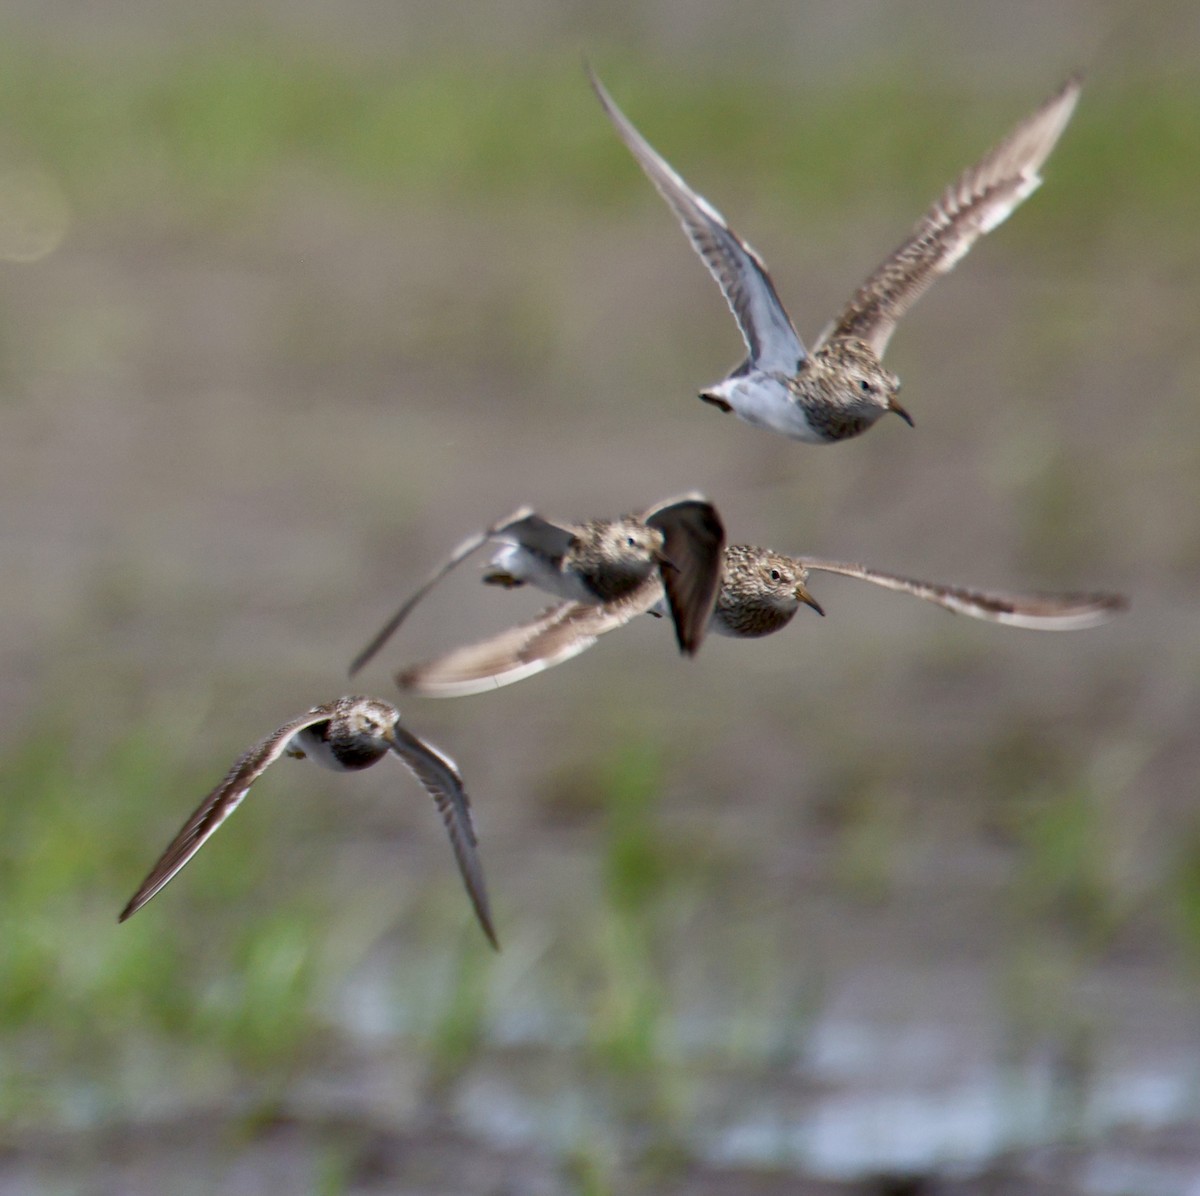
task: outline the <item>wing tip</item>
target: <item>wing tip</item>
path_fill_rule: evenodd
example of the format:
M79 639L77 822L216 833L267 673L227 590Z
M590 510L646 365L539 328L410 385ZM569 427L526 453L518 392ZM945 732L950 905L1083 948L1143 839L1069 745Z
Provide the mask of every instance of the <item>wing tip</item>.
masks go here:
M1131 599L1127 595L1114 592L1101 591L1092 593L1084 593L1077 596L1074 601L1080 609L1078 613L1082 616L1091 615L1100 618L1107 619L1128 611L1131 606Z
M1019 129L1036 130L1039 138L1043 143L1030 172L1031 177L1040 182L1039 172L1045 161L1053 151L1072 118L1082 90L1083 71L1075 71L1067 77L1059 87L1034 113ZM1028 196L1022 195L1017 202L1021 202Z
M1132 605L1132 598L1126 594L1102 592L1093 596L1092 600L1098 611L1110 618L1129 611Z
M149 877L128 901L118 916L117 920L118 924L122 924L128 920L142 908L148 904L161 890L167 882L156 882L152 884Z
M1081 68L1075 68L1065 79L1055 95L1062 97L1069 95L1078 96L1081 91L1086 78L1086 72Z
M424 675L424 667L419 665L395 674L394 681L401 690L434 699L449 699L472 696L493 691L525 678L531 673L519 669L510 672L473 677L461 677L438 680L436 674Z
M500 954L501 948L489 911L476 907L476 913L479 924L494 951Z
M1052 610L1043 612L1014 610L998 620L1016 628L1037 631L1082 631L1103 626L1130 609L1131 601L1127 595L1107 592L1070 595L1045 594L1044 601L1061 608L1057 611Z
M418 686L420 677L421 665L408 667L397 672L393 675L394 682L402 691L411 692L419 692Z
M613 122L619 124L623 115L593 67L585 52L582 57L583 68L589 84L605 112Z

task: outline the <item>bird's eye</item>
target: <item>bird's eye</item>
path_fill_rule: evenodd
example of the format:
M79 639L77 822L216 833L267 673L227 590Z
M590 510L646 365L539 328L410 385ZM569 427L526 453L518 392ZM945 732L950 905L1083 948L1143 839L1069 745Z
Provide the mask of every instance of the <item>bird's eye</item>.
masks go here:
M627 546L632 548L636 546L636 542L634 536L628 536L626 539Z
M777 582L781 580L781 575L779 569L772 569L770 572L770 576L771 580Z
M865 379L860 379L859 384L860 389L865 393L871 393L874 389L871 383Z

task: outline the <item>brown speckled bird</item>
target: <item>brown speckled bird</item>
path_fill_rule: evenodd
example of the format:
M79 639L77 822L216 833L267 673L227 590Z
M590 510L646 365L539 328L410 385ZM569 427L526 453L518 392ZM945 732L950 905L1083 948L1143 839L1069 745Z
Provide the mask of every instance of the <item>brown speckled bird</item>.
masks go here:
M1124 597L1109 593L1018 594L978 590L915 580L858 565L808 557L797 558L746 544L727 547L720 590L710 618L710 631L738 638L754 638L772 634L788 625L803 604L825 614L806 586L810 570L841 574L915 596L976 619L1036 630L1078 630L1103 624L1129 605ZM652 577L637 590L614 602L596 605L565 603L554 606L532 621L401 671L396 678L399 687L430 697L457 697L496 689L555 666L588 649L600 636L623 626L640 613L661 613L663 593Z
M901 383L880 361L899 319L941 274L947 274L981 236L1003 222L1042 182L1038 172L1066 128L1081 87L1074 77L983 158L949 186L918 222L907 240L867 279L809 352L796 332L759 254L733 231L718 210L690 187L636 130L589 68L589 80L614 127L679 221L695 249L719 285L741 331L749 356L726 379L702 392L699 398L752 424L813 444L833 443L863 433L888 411L913 422L896 398Z
M436 803L449 836L466 889L481 927L493 946L497 945L465 787L454 761L401 726L397 709L389 704L369 697L349 696L319 706L288 722L239 757L223 781L201 803L121 912L119 920L124 922L169 883L238 806L264 771L284 754L298 759L307 758L336 771L356 771L373 765L390 752L405 762Z
M563 600L591 605L621 599L654 575L662 581L681 650L690 656L699 649L719 583L725 532L716 508L701 495L692 493L662 502L640 514L573 524L551 522L525 506L484 530L466 537L444 562L433 571L351 663L350 674L354 675L383 647L425 595L452 569L489 539L502 542L483 576L483 582L510 588L531 584Z

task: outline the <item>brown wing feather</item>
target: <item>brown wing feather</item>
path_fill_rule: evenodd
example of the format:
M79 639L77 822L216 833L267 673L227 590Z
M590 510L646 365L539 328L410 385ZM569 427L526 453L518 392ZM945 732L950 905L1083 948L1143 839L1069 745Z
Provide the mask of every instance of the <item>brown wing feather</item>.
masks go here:
M861 579L898 592L907 593L969 617L1034 630L1079 630L1101 625L1128 608L1128 598L1112 593L1015 593L981 590L916 580L853 564L808 558L801 558L804 569L828 572Z
M977 164L967 169L952 183L918 222L908 240L889 256L859 289L828 334L822 336L821 341L845 337L861 338L882 356L899 319L939 276L950 271L980 236L1002 223L1042 182L1038 172L1065 129L1078 99L1080 80L1074 77Z
M395 676L399 687L432 697L457 697L496 689L558 665L590 648L600 636L626 624L638 614L648 612L663 596L662 585L654 575L627 596L604 604L562 603L549 608L535 619L476 643L457 648L437 658L405 669Z
M462 878L478 921L491 944L498 950L499 946L491 915L490 908L464 781L454 761L429 744L409 732L398 723L392 729L393 750L413 772L435 802L449 837Z
M454 548L449 557L432 571L417 589L391 617L353 661L348 673L352 677L374 657L394 634L428 592L445 576L489 539L523 525L528 528L528 534L541 540L551 538L555 532L565 544L571 534L537 516L529 506L522 506L506 517L483 530L467 536Z
M664 539L663 552L667 562L659 570L671 613L680 650L688 655L695 655L706 633L722 577L725 535L723 523L715 506L698 495L689 495L660 505L645 515L644 522L662 532Z
M620 137L680 222L690 242L718 284L739 327L754 366L764 369L793 373L806 356L804 346L778 296L760 255L733 231L719 211L702 196L695 192L638 132L588 66L588 78L604 110Z
M225 778L200 804L176 837L170 844L120 914L119 921L123 922L155 896L190 860L242 801L250 788L268 767L283 753L292 737L301 730L328 720L333 712L329 706L321 706L285 724L239 757Z

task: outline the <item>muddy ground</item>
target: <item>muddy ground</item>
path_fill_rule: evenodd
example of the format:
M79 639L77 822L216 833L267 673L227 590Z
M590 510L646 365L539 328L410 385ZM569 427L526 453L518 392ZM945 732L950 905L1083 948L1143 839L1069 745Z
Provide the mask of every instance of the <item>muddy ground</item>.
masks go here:
M773 153L771 110L753 140L721 134L713 150L644 99L736 87L780 102L850 104L861 79L893 79L879 122L913 120L931 95L953 98L954 144L983 148L1080 64L1090 80L1041 192L919 304L889 350L917 428L886 420L859 442L821 450L773 438L695 401L741 352L726 308L661 204L618 150L605 148L596 189L505 169L501 128L494 188L456 177L454 144L428 137L432 182L373 182L291 142L269 169L193 201L148 151L103 198L57 168L58 150L10 135L10 154L49 180L47 252L0 266L0 539L5 589L0 690L9 758L45 738L66 775L52 807L40 773L10 768L3 800L26 827L61 820L49 862L10 849L10 884L0 1192L807 1193L1194 1193L1200 1190L1198 694L1200 235L1169 196L1200 181L1195 127L1154 107L1160 91L1200 100L1192 6L1160 4L1135 21L1117 5L748 5L648 3L600 19L537 2L441 18L371 4L143 5L4 5L10 76L203 60L209 44L356 73L476 64L481 97L551 68L564 86L511 130L517 163L539 160L537 121L568 130L602 124L576 63L585 48L644 130L761 250L802 333L811 338L966 158L941 153L935 127L914 159L846 169L837 194L763 187L745 163ZM1132 612L1104 629L1055 637L973 623L842 578L813 581L825 610L760 643L709 642L695 662L677 658L667 629L647 619L563 667L495 694L450 702L400 698L408 724L454 754L469 782L504 951L494 959L468 919L435 816L401 771L342 777L284 763L187 873L126 927L114 915L159 849L236 753L288 716L351 688L394 699L393 668L537 611L538 599L486 590L461 569L353 686L345 665L408 588L463 534L524 501L565 517L618 513L694 487L718 501L732 539L854 560L914 576L1001 588L1122 589ZM10 935L33 926L39 963L31 981ZM1162 175L1124 167L1153 133ZM105 744L144 743L118 768Z

